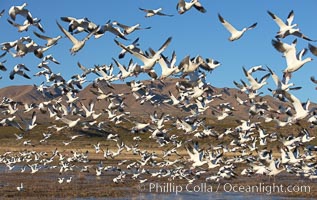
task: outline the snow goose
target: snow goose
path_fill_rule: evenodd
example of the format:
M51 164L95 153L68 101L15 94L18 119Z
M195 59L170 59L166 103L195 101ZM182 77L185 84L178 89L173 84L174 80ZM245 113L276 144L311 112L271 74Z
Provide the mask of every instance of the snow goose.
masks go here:
M294 17L294 12L295 11L291 10L287 18L286 23L285 23L277 16L271 12L269 11L267 11L268 13L276 23L279 27L280 29L277 33L276 38L284 38L289 35L293 35L304 39L310 41L314 41L310 39L302 33L300 32L299 28L294 28L298 25L296 24L292 24Z
M70 177L67 179L66 178L66 183L70 183L71 182L73 177L72 176Z
M42 166L40 166L36 163L32 164L27 166L29 166L31 170L31 174L33 174L37 172L38 172L41 167Z
M144 94L146 87L146 85L140 81L137 81L133 80L129 82L126 82L126 83L130 88L131 86L131 92L137 92L141 90L142 90Z
M80 120L80 118L78 118L75 120L71 120L64 117L63 117L59 119L61 120L61 121L68 125L69 128L71 128L77 125Z
M9 12L8 10L9 14L9 15L12 20L15 20L17 15L20 15L26 18L31 24L33 23L33 19L31 14L28 9L24 8L29 4L25 3L24 3L20 6L14 6L10 7Z
M266 71L263 67L262 65L256 65L258 66L254 66L250 68L247 72L250 74L251 74L257 71Z
M67 98L66 103L70 104L76 102L77 101L79 97L75 95L77 94L76 93L70 90L70 91L67 92L66 95Z
M24 135L22 134L17 135L16 132L14 135L16 136L16 140L20 140L23 139Z
M302 104L302 102L296 97L290 93L289 92L285 92L285 97L289 100L287 101L291 102L295 110L295 114L291 117L292 122L297 122L297 121L305 118L306 117L316 109L316 108L309 109L310 102L308 99L306 103Z
M211 72L215 69L221 65L222 64L218 61L211 58L206 58L201 64L199 67L207 71Z
M184 120L183 120L179 118L178 118L176 122L176 124L178 128L179 129L180 129L184 130L186 134L192 133L196 131L198 127L197 120L194 120L196 121L192 124L189 123Z
M30 26L34 26L38 28L40 31L44 33L45 32L43 28L43 27L40 22L41 20L37 18L35 18L34 17L32 25L28 20L26 20L22 23L24 24L19 24L14 22L9 19L6 20L13 26L17 28L18 28L18 32L28 31L28 29Z
M180 106L181 101L173 95L171 91L169 91L169 98L163 101L165 103L171 103L171 105L176 106Z
M199 151L196 147L192 147L192 146L188 144L185 148L187 152L190 157L188 160L192 162L193 162L192 165L193 168L199 167L203 165L208 163L208 161L207 160L203 160L204 154L204 152L203 151Z
M285 168L283 165L280 169L279 166L281 162L280 160L273 160L275 159L271 160L271 161L268 168L269 172L268 175L271 176L269 177L274 176L274 183L275 181L275 176L279 174L280 173L285 170Z
M311 141L315 139L315 136L311 136L310 132L305 128L299 133L303 136L301 136L301 141L302 143L306 143Z
M248 80L250 84L249 90L250 88L252 91L256 91L260 89L265 85L268 83L265 81L269 78L270 74L271 73L269 73L265 75L258 81L243 67L243 69L244 73Z
M257 127L256 128L259 134L259 137L260 139L265 138L270 134L266 133L266 132L259 124L255 126Z
M51 48L53 46L42 46L34 45L33 49L29 49L32 51L33 50L34 55L39 58L43 58L44 56L44 52Z
M101 150L100 146L100 142L96 143L98 144L93 144L96 154L97 152L98 154Z
M281 81L275 72L268 67L267 67L269 71L274 82L275 83L277 88L274 90L273 90L269 88L269 92L270 90L273 94L273 96L277 96L278 98L282 100L284 96L284 94L283 96L284 91L295 90L301 89L301 87L291 87L294 86L294 83L289 83L289 77L283 77L283 78Z
M230 32L231 36L229 37L229 41L233 41L237 40L242 37L245 32L252 29L256 27L257 23L255 23L250 26L246 28L241 29L243 30L238 30L235 28L229 23L219 14L218 13L218 17L223 26Z
M83 114L81 114L84 118L88 118L94 114L92 113L96 112L93 110L94 104L92 100L90 100L88 107L88 109L80 100L79 102L83 111L84 111Z
M220 166L220 163L222 160L223 153L216 154L213 152L211 152L213 153L209 152L209 159L207 160L208 162L207 161L208 165L208 169L212 169Z
M111 23L118 26L123 29L123 33L126 35L130 34L135 31L138 30L147 29L151 29L151 27L147 27L143 28L139 27L141 26L140 24L136 24L131 26L125 25L115 21L116 22Z
M60 62L55 59L50 53L49 55L47 55L42 59L43 61L44 62L49 60L55 63L56 64L60 64Z
M308 57L304 59L302 58L307 51L307 49L304 49L301 51L296 55L296 46L297 40L295 39L292 43L291 45L282 42L278 40L272 40L272 44L276 50L282 53L283 53L284 56L286 60L287 66L284 70L284 76L288 76L291 77L291 73L292 73L300 69L305 64L313 60L311 57Z
M100 67L92 68L87 68L79 62L77 62L77 66L83 71L83 74L79 75L82 77L86 77L89 73L93 72L94 73L98 76L100 76L100 75L97 71L100 71L98 70L99 68Z
M143 52L136 46L139 46L138 42L139 40L139 38L138 38L131 43L131 44L126 46L126 48L130 49L131 51L135 51L143 54ZM127 51L124 49L122 49L118 56L119 59L125 58L124 57Z
M147 131L150 127L150 123L144 123L134 122L135 124L135 126L131 128L131 133L143 132Z
M17 44L19 41L20 40L25 40L21 38L18 40L17 40L9 42L4 42L0 44L1 48L1 50L8 51L12 48L17 46Z
M132 51L128 48L122 44L115 40L116 44L130 53L139 59L143 62L143 66L142 64L141 69L145 72L149 72L151 71L153 67L160 58L161 57L161 53L165 50L170 43L172 39L172 37L169 37L163 44L159 49L158 51L154 52L152 52L152 57L147 56L135 51Z
M76 139L76 138L83 137L83 135L72 135L74 136L70 136L70 140L72 141ZM75 151L75 153L76 153L76 152Z
M216 117L218 121L224 120L226 118L230 116L233 116L233 113L231 111L224 109L222 109L220 113L220 115L219 113ZM214 110L212 113L215 114Z
M251 163L251 166L254 172L254 174L263 175L265 175L269 173L269 172L268 168L264 165L262 164L258 165Z
M108 20L105 24L100 26L100 27L94 35L96 39L100 38L102 36L108 31L113 34L117 37L120 37L122 39L127 40L127 38L125 38L124 33L121 32L120 28L116 27L113 26L113 21L111 24L111 20Z
M97 27L94 31L93 31L88 34L83 40L78 40L70 33L66 30L57 22L56 22L61 31L65 34L65 36L69 38L69 39L73 44L72 48L70 50L71 54L74 55L80 50L83 48L86 42L98 29Z
M291 117L289 117L285 120L287 121L282 121L279 119L279 115L278 117L273 117L272 120L273 121L276 123L278 128L280 127L284 127L288 125L291 125L292 123Z
M13 69L10 73L10 74L9 78L12 80L13 80L16 74L24 77L28 79L32 79L22 70L31 71L23 64L18 64L16 65L15 65Z
M52 46L56 44L57 44L58 40L62 38L62 36L58 35L60 36L54 37L50 37L42 35L34 31L33 33L39 38L47 41L46 46Z
M173 51L171 60L167 60L169 59L162 54L161 53L161 57L158 61L161 67L162 72L161 73L160 79L162 80L174 74L178 70L178 66L175 66L176 60L176 56L175 51Z
M207 90L211 90L211 88L205 85L204 84L201 88L198 84L198 86L193 87L190 92L190 96L189 97L194 99L201 98L202 98L202 96Z
M3 112L10 115L13 115L19 110L18 105L18 103L16 102L12 102L8 104L7 107L8 109ZM5 118L3 123L5 123L12 122L14 118Z
M27 131L32 130L36 125L37 127L36 120L36 114L35 110L32 114L32 118L29 122L24 119L21 117L21 119L24 123L26 126L25 131Z
M46 48L40 46L33 41L33 40L29 38L30 39L24 40L18 40L17 44L15 50L16 48L16 53L9 51L10 54L14 57L22 57L26 55L26 54L31 52L35 54L36 56L36 50L40 50L41 47L43 52L48 49L44 49ZM27 43L23 43L26 41L27 41Z
M219 168L219 171L217 173L218 176L225 179L230 179L236 177L237 175L233 170L234 166L231 164L229 165L225 165Z
M182 77L184 77L189 74L197 70L204 61L203 59L200 59L200 56L197 56L191 59L190 60L190 56L188 55L179 63L178 68L178 69L182 71L183 73Z
M112 95L114 94L111 92L106 93L108 94L104 93L98 86L97 91L91 90L90 90L93 94L97 96L97 101L104 100L102 99L106 99Z
M30 23L26 23L20 24L14 22L9 19L6 20L10 23L8 24L10 24L18 29L18 33L19 32L27 31L28 29L31 25ZM27 19L26 22L28 22Z
M133 71L131 70L132 68L131 69L132 63L132 58L129 63L128 70L127 70L125 66L124 66L116 60L117 59L112 58L116 65L120 70L120 71L119 75L118 75L121 80L125 80L124 79L129 77L133 75Z
M241 105L245 105L246 106L248 102L248 100L243 100L236 94L235 93L234 97L240 106Z
M241 84L235 81L233 81L233 82L238 89L239 87L239 92L242 93L247 92L249 87L250 87L250 86L246 84L243 80L240 80Z
M73 17L61 17L61 20L65 22L69 22L68 31L72 33L79 33L85 31L89 33L92 32L98 28L97 25L92 22L87 18L77 19ZM77 30L76 31L76 32L73 31Z
M64 182L64 177L60 178L58 178L58 183L61 184Z
M172 17L174 15L165 14L161 12L162 10L162 8L154 9L149 9L139 8L140 10L146 12L145 18L146 17L151 17L157 15L164 16L168 16Z
M202 13L206 13L207 10L204 8L198 0L192 0L189 2L184 1L186 0L179 0L179 1L176 6L176 10L177 9L179 14L183 14L188 11L193 7L195 8Z
M19 192L24 191L24 187L22 182L19 184L21 185L16 187Z

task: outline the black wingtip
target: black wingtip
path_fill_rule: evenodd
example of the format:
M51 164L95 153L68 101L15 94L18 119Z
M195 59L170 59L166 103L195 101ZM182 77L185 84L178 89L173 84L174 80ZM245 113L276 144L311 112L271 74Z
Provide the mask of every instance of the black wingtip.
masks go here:
M268 10L267 13L274 19L275 19L275 15L271 12Z
M248 74L247 71L244 66L242 68L246 76Z
M276 46L279 42L279 40L272 39L272 40L271 42L273 46Z
M125 58L124 57L125 54L121 54L121 52L118 56L119 59Z
M289 18L294 14L294 10L291 10L287 18Z
M308 46L309 49L313 55L317 56L317 47L312 45L312 44L309 43Z
M310 79L313 83L317 83L317 81L314 76L311 76Z
M273 74L273 71L267 66L266 66L270 73Z
M218 12L218 17L221 23L224 23L224 19Z
M249 27L251 28L255 28L256 27L258 23L257 22L253 24Z

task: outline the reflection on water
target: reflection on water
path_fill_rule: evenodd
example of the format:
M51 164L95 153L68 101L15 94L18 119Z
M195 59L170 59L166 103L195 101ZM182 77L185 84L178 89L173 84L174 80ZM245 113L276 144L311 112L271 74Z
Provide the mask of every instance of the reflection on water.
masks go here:
M143 191L149 191L147 192L141 192L138 194L133 193L133 196L129 196L129 192L134 188L123 186L115 189L121 191L118 193L124 196L119 198L104 197L98 198L93 197L75 198L79 200L102 200L106 199L113 200L124 200L128 199L139 200L149 200L147 199L156 200L191 200L193 199L222 200L232 199L237 200L282 200L286 199L295 200L303 200L316 199L316 198L288 197L286 192L284 196L278 196L272 192L271 195L263 193L256 193L248 192L243 193L233 192L213 192L180 192L176 194L175 192L166 193L162 192L149 192L150 183L143 185ZM29 179L36 180L40 180L40 182L46 181L46 184L53 180L57 185L57 178L61 176L51 169L43 165L38 165L41 169L45 169L46 171L42 173L38 173L31 176L29 166L24 173L20 173L21 169L26 166L17 164L10 171L5 165L0 165L0 174L9 176L5 178L1 177L0 182L0 188L10 188L16 192L16 184L14 185L8 181L8 177L13 179L17 179L19 183L23 181L27 175ZM84 178L79 178L76 180L81 180L87 187L92 186L88 184L107 185L111 179L104 176L104 178L96 177L94 173L87 173ZM282 176L278 178L285 187L289 181L293 181L294 177L286 176ZM167 183L161 182L163 183L158 183L160 187L166 186L165 191L167 191ZM79 186L79 182L74 181L72 183L75 188ZM297 186L304 185L305 182L296 182ZM76 173L72 173L66 176L70 176L77 177ZM241 177L240 181L248 181L245 177ZM59 184L58 183L57 188L61 188L64 186ZM62 200L65 198L53 198L58 200ZM263 182L263 185L270 186L270 184L267 184ZM222 186L227 185L222 183ZM296 187L297 191L300 188ZM109 178L111 174L109 171ZM233 182L232 185L236 185ZM169 187L170 191L173 191Z

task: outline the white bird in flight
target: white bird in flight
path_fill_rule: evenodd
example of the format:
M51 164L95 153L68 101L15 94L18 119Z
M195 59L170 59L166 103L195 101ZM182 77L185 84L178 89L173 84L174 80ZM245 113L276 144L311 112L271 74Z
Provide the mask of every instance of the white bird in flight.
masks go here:
M31 14L28 9L24 8L29 4L26 3L24 3L20 6L14 6L10 7L9 12L8 10L10 18L15 21L16 20L16 16L19 15L20 15L26 18L30 23L31 24L33 24L33 18Z
M311 57L306 57L308 58L303 59L304 54L307 52L307 49L305 49L301 50L297 55L296 52L296 47L297 39L296 39L290 44L284 43L278 40L272 40L272 44L276 50L282 53L286 60L287 66L284 70L284 76L288 76L291 77L291 73L292 73L300 69L305 64L313 60Z
M298 26L297 24L292 24L294 17L294 12L292 9L289 14L285 23L277 16L273 13L269 11L267 11L268 13L273 19L279 27L280 28L275 37L278 38L284 38L289 35L293 35L304 39L309 41L313 41L302 33L300 32L299 28L294 28Z
M57 44L58 40L62 38L63 37L59 35L56 37L50 37L42 35L34 31L33 34L34 32L34 36L35 35L41 39L45 40L47 41L46 46L52 46L56 44Z
M10 73L9 77L12 81L14 79L16 74L24 77L28 79L30 79L30 77L22 70L31 71L23 64L18 64L16 65L15 65L13 69Z
M135 51L133 51L128 48L122 44L115 40L116 44L139 59L143 62L143 66L142 64L141 69L145 72L151 72L152 69L156 63L161 57L161 53L165 50L170 43L172 39L172 37L169 37L163 44L159 49L157 52L152 51L152 56L150 57Z
M256 27L257 23L255 23L250 26L246 28L241 29L243 30L238 30L234 27L228 22L219 14L218 13L218 17L223 26L230 32L231 36L229 38L230 41L234 41L239 39L243 36L245 32L252 29Z
M146 17L151 17L156 15L165 16L170 16L170 17L174 15L165 14L161 12L162 10L162 8L154 9L149 9L139 8L140 10L146 12L145 18Z
M202 13L206 13L207 11L201 4L198 0L192 0L189 2L184 1L186 0L179 0L179 2L177 4L176 9L177 9L179 14L183 14L188 11L193 7L195 8Z
M72 48L70 50L71 54L74 55L80 50L83 48L86 42L98 29L97 27L94 31L93 31L88 34L83 40L78 40L70 33L66 30L57 22L56 22L61 31L64 33L66 37L68 37L73 44Z

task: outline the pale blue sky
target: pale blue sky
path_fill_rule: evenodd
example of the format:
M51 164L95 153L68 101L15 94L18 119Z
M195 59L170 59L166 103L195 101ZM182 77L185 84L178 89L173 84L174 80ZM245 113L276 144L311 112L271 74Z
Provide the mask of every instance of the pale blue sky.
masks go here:
M29 3L27 7L34 17L40 18L47 35L52 36L63 35L56 25L56 20L66 28L68 23L60 21L61 16L69 16L77 18L87 17L96 24L103 24L109 20L115 20L123 24L132 25L139 23L144 27L151 26L152 29L135 32L128 36L129 41L118 40L125 44L131 42L138 37L141 48L145 50L149 48L158 49L169 36L173 38L164 55L170 56L174 49L177 55L177 63L187 55L195 56L200 55L204 57L214 58L223 64L212 73L208 75L207 81L217 87L234 87L233 80L245 79L241 66L248 68L255 65L267 65L281 77L282 71L287 65L283 56L272 47L271 42L279 28L267 13L267 9L285 20L290 11L294 9L295 15L294 23L298 24L302 32L313 39L317 39L317 21L312 18L316 10L317 2L313 0L298 1L292 0L269 0L265 1L255 0L234 1L230 0L215 1L201 0L202 5L208 10L203 14L194 9L182 15L178 14L176 10L177 0L114 0L100 1L96 0L84 1L67 0L41 1L34 0L26 1L13 1L5 0L0 2L0 9L6 9L5 13L0 20L0 43L15 40L23 36L29 36L42 46L45 42L34 36L32 31L37 30L34 26L27 32L18 33L16 28L11 26L7 21L9 8L13 5L20 5L25 2ZM116 58L121 49L114 43L114 36L108 33L99 39L91 38L82 50L74 56L71 56L69 50L72 45L68 39L64 38L60 40L58 44L45 53L51 54L61 62L60 66L54 64L50 65L54 73L60 72L67 80L74 74L81 72L76 63L80 62L87 67L91 67L95 64L108 64L112 62L112 57ZM292 81L298 86L303 86L302 90L293 92L304 101L309 98L313 101L317 101L317 92L314 88L315 86L309 79L311 75L317 76L317 58L313 61L307 64L301 69L293 74ZM242 28L257 22L258 24L256 28L246 33L240 40L232 42L228 41L229 34L219 21L217 16L219 13L237 28ZM9 72L17 63L23 63L31 69L30 75L35 74L38 70L37 66L41 60L31 54L21 58L12 58L9 54L0 61L7 60L5 65ZM31 81L18 76L12 81L8 79L8 72L0 71L0 75L4 78L0 82L0 87L11 85L32 84L38 84L44 81L44 77L32 77ZM162 12L175 15L172 17L156 16L149 18L144 17L145 13L139 10L139 7L149 9L163 8ZM308 42L299 38L297 45L297 49L307 48ZM295 39L292 35L282 41L289 43ZM119 61L126 65L131 56L127 55L125 59ZM19 15L15 21L22 24L23 18ZM85 33L75 35L79 38L85 37ZM306 56L314 57L309 51ZM260 91L267 92L267 86ZM95 76L89 76L88 80L92 80ZM270 77L270 86L274 87ZM134 62L140 62L135 57ZM260 77L266 73L259 73ZM155 69L159 69L158 63Z

